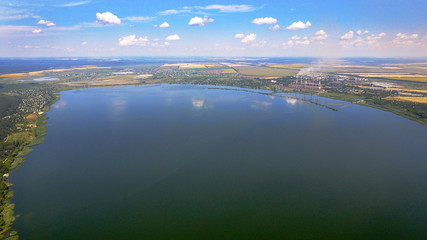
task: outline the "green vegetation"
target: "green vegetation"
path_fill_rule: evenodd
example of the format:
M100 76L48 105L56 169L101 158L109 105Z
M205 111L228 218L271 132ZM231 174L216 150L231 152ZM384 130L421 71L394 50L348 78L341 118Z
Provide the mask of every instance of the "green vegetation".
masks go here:
M235 68L240 74L254 76L275 77L295 76L294 75L299 71L288 69L277 68L269 67L249 66L244 66L246 67L235 67Z

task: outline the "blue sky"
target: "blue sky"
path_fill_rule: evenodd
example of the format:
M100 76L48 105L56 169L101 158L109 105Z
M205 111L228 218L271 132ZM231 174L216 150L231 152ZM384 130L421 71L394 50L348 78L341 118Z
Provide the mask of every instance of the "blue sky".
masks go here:
M91 57L114 56L284 56L343 57L427 57L427 5L424 0L376 0L348 1L344 0L282 1L189 1L89 0L31 0L17 1L1 0L0 5L0 57L51 57L86 56Z

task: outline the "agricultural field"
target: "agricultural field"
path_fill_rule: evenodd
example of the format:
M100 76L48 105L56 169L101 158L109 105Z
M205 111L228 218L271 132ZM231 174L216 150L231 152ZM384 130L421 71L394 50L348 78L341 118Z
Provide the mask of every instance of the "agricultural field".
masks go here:
M298 70L284 69L278 68L274 68L255 66L246 66L242 67L240 66L238 67L234 67L238 72L239 73L243 75L255 76L270 77L278 77L295 76L298 72Z
M308 65L302 64L269 64L271 65L267 65L267 67L273 68L277 68L294 69L298 69L308 67Z
M47 73L54 73L70 71L74 70L78 70L97 69L110 69L110 67L100 67L93 65L85 65L81 67L69 68L51 69L38 71L34 71L26 73L18 73L4 74L0 75L0 78L12 78L27 77L31 77L42 76Z
M361 77L372 78L382 78L395 80L410 81L423 82L427 82L427 75L416 74L400 73L347 73L347 74Z
M177 67L177 68L182 70L189 69L201 69L212 68L221 67L222 65L214 63L177 63L173 64L164 64L160 67Z
M406 101L411 102L422 103L427 104L427 97L410 97L402 96L399 96L395 97L388 97L384 99L389 100Z

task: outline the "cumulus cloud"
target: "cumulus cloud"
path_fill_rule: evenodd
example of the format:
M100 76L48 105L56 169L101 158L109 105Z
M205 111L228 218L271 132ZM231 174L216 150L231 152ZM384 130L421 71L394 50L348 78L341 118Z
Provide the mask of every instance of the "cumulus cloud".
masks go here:
M255 41L256 37L256 34L252 33L250 34L245 36L241 41L243 43L247 43Z
M244 38L246 36L242 33L237 33L239 34L235 34L235 38L240 39Z
M312 24L308 21L305 23L301 22L303 21L297 21L299 22L295 22L286 28L286 29L291 30L298 30L307 28L311 26Z
M252 21L253 24L258 24L256 25L265 24L275 24L277 23L277 19L270 17L266 17L264 18L257 18Z
M149 42L148 37L140 37L138 38L134 35L130 35L119 39L119 42L120 46L136 46L134 45L140 46L144 46L148 44Z
M204 26L206 22L207 23L210 23L214 21L214 19L208 18L206 15L204 18L198 17L197 16L195 17L190 19L190 20L188 24L188 25L195 26Z
M397 33L399 34L396 34L395 38L392 42L398 45L412 45L414 42L414 40L418 39L419 35L417 34L410 34L412 35L401 33Z
M85 41L80 44L82 45L87 45L87 42Z
M40 20L36 23L40 25L45 25L49 27L52 27L56 25L56 24L50 21L46 20Z
M306 39L307 40L297 41L296 40L295 45L308 45L312 42L310 40Z
M102 13L98 13L97 12L96 17L101 23L106 24L119 25L121 24L121 20L116 16L110 12L106 11L108 12Z
M158 27L163 28L167 28L171 26L165 21L166 22L164 22Z
M215 5L210 5L203 8L203 9L208 10L218 10L221 12L250 12L255 10L255 8L253 6L249 5L221 5L213 4Z
M354 36L354 32L351 30L342 36L341 37L340 39L343 40L349 40L353 38Z
M353 40L354 36L354 32L353 31L349 31L349 32L342 36L341 39L340 45L344 46L345 47L350 47L354 46L357 47L370 46L374 46L379 47L380 45L380 40L386 36L386 34L385 33L373 34L366 36L361 36L367 33L361 32L361 34L357 33L360 31L355 32L360 36L358 36ZM365 32L367 32L366 29Z
M362 31L363 30L359 30L358 29L357 34L360 35L368 34L370 32L368 30Z
M37 34L42 33L42 29L36 29L32 30L32 32L33 34Z
M167 36L165 40L168 41L173 41L180 40L180 39L179 35L175 34L171 35L168 36L168 38Z
M320 30L316 32L314 37L311 39L316 40L324 40L328 38L328 37L327 33L323 30Z
M311 44L312 42L308 37L292 36L287 42L283 42L282 44L284 47L295 46L306 46Z
M280 29L280 25L278 24L275 25L269 28L271 31L276 31L274 30Z
M384 33L377 34L379 35L371 34L371 35L366 37L365 39L369 41L377 40L381 39L387 35L383 32Z

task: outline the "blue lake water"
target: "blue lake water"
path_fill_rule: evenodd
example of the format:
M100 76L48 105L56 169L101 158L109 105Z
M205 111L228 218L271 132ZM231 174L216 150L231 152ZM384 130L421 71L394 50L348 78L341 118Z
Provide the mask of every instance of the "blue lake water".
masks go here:
M334 100L319 98L323 103L340 107L335 111L303 101L236 90L211 89L207 86L177 85L158 85L73 90L61 92L61 100L54 104L48 114L48 131L44 143L36 147L19 169L12 172L10 180L13 184L15 210L20 216L13 225L23 239L290 239L427 239L426 225L427 221L427 127L388 112Z

